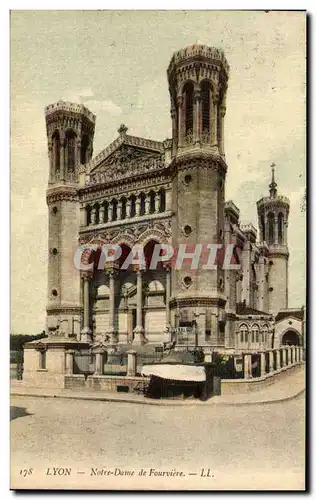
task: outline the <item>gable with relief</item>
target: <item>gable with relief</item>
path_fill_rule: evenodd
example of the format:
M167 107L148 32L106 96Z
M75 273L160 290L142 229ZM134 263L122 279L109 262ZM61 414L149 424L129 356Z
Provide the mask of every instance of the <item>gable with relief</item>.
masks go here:
M104 160L91 171L90 174L89 184L98 184L128 177L154 170L160 170L164 168L163 156L158 152L148 151L135 147L126 145L122 145L108 157Z

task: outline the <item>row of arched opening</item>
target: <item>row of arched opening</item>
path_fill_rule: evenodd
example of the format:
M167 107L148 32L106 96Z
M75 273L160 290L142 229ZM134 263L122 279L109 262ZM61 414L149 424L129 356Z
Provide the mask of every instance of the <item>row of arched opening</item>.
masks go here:
M62 141L59 131L57 129L52 136L52 162L54 170L56 173L60 171L62 161L63 162L68 172L74 172L76 163L85 164L89 160L88 153L90 143L89 138L86 134L82 136L80 147L80 155L78 155L77 148L77 134L71 130L66 131L64 141Z
M284 230L285 224L284 215L281 211L277 216L272 212L268 212L266 222L264 216L265 215L261 215L262 241L266 241L269 245L278 244L283 245L281 244L286 244Z
M239 329L239 344L243 345L254 344L267 344L268 340L268 325L263 325L260 330L259 325L255 323L249 328L247 324L241 325Z
M165 212L166 208L166 198L164 189L160 189L158 192L152 191L148 193L142 193L128 197L114 198L109 201L106 200L101 203L90 204L86 206L86 225L106 224L105 223L128 219L133 217Z

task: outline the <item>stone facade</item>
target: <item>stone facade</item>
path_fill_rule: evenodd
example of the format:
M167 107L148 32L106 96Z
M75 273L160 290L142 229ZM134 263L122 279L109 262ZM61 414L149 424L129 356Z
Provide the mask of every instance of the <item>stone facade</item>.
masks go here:
M257 202L259 233L252 224L242 226L238 207L231 201L225 201L225 181L228 170L225 158L224 129L229 72L229 67L223 52L210 47L195 45L174 53L167 71L171 104L172 138L162 142L131 136L124 125L120 126L118 138L93 159L93 144L95 117L86 107L61 101L45 109L49 155L49 181L47 191L49 222L47 329L50 336L71 338L93 345L97 343L120 344L160 343L169 341L174 333L179 344L187 342L176 335L185 328L195 335L195 343L205 348L234 350L274 348L276 313L288 308L288 259L287 232L290 203L288 199L278 195L273 166L269 195ZM121 266L130 249L136 245L142 245L146 257L151 256L156 243L169 244L178 249L183 243L192 248L209 244L235 245L234 262L241 265L240 269L228 270L219 265L213 269L176 268L170 263L153 270L130 265L123 271ZM97 269L98 248L105 244L118 244L122 250L120 262ZM86 269L79 271L74 262L76 252L83 244L90 247L80 255ZM300 343L302 321L298 319L293 327ZM277 341L282 345L282 330L278 326Z

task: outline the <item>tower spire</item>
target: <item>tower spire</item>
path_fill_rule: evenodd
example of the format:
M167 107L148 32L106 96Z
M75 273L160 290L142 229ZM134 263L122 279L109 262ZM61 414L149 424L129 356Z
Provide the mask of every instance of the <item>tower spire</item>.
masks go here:
M275 166L276 166L274 162L271 165L272 175L272 179L270 185L269 183L270 193L270 197L275 197L277 193L277 184L275 181Z

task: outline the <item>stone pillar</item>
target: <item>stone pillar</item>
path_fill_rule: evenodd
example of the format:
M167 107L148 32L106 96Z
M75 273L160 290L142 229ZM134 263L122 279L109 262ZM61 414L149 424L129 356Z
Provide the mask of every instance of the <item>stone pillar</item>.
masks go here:
M295 358L296 360L296 363L299 363L300 359L299 347L297 345L295 350L296 352Z
M244 378L247 379L252 378L252 358L251 354L244 354L243 357Z
M284 221L284 242L283 240L284 245L287 245L287 238L288 222L286 221Z
M96 224L96 209L94 206L91 211L91 224L94 225Z
M66 374L70 375L73 374L74 355L74 351L72 350L68 350L65 354L65 362Z
M145 213L146 215L150 213L150 195L148 194L146 194L145 203Z
M272 373L274 370L274 355L272 350L271 349L268 353L269 359L269 373Z
M266 363L265 352L261 352L260 355L260 376L263 377L266 373Z
M137 269L137 301L136 322L136 326L134 330L134 338L133 343L138 344L142 344L146 342L144 334L143 321L143 306L142 301L143 303L142 276L142 271L139 269Z
M136 198L135 205L136 212L136 216L140 216L141 214L141 202L139 194Z
M66 144L65 137L66 136L62 135L60 137L60 178L61 180L65 180L65 146Z
M166 270L166 325L169 326L170 324L170 306L171 286L171 272L170 267L167 267Z
M201 120L201 112L200 107L201 97L201 93L200 89L196 89L194 95L194 104L195 111L193 125L193 132L194 142L200 142L201 138L200 124Z
M136 368L137 366L136 362L136 358L137 354L135 350L131 350L127 351L127 376L136 376Z
M181 95L177 97L178 111L178 147L184 146L183 145L184 118L183 107L183 96Z
M226 108L224 104L222 104L220 108L220 131L219 146L219 150L221 154L224 154L224 119L226 112Z
M115 324L115 271L110 269L109 274L109 291L110 289L109 298L109 329L107 333L110 335L110 342L112 343L116 343L117 341L116 329Z
M100 350L96 350L98 351L95 351L95 370L94 375L103 375L104 373L104 352Z
M217 131L218 125L218 96L219 95L215 94L213 96L213 113L212 132L212 139L211 144L215 146L218 145Z
M287 364L287 360L286 347L282 347L282 368L285 368Z
M131 215L130 216L131 210L131 200L129 199L127 200L126 209L126 219L129 219Z
M276 369L277 371L280 370L281 366L280 359L280 351L282 350L278 349L276 351Z
M92 334L90 327L90 307L89 303L90 297L89 298L90 287L89 283L90 281L90 277L85 275L84 276L84 294L83 292L84 298L83 296L84 301L83 328L81 332L81 340L90 342L91 340L91 332Z
M111 200L108 205L108 219L110 223L113 219L113 203Z
M105 219L105 208L104 204L102 204L100 205L99 216L99 220L101 224L104 223Z
M292 351L291 347L288 347L287 350L287 361L288 359L287 364L288 366L292 364L292 360L291 357Z
M117 220L121 220L122 218L122 202L123 201L119 200L117 206Z
M303 348L301 345L299 348L299 359L301 363L303 360Z
M276 215L275 214L274 223L274 242L276 246L278 243L278 219Z
M295 364L295 347L293 346L291 346L291 363L292 365Z
M159 213L160 209L160 194L158 193L156 193L155 198L155 213Z

